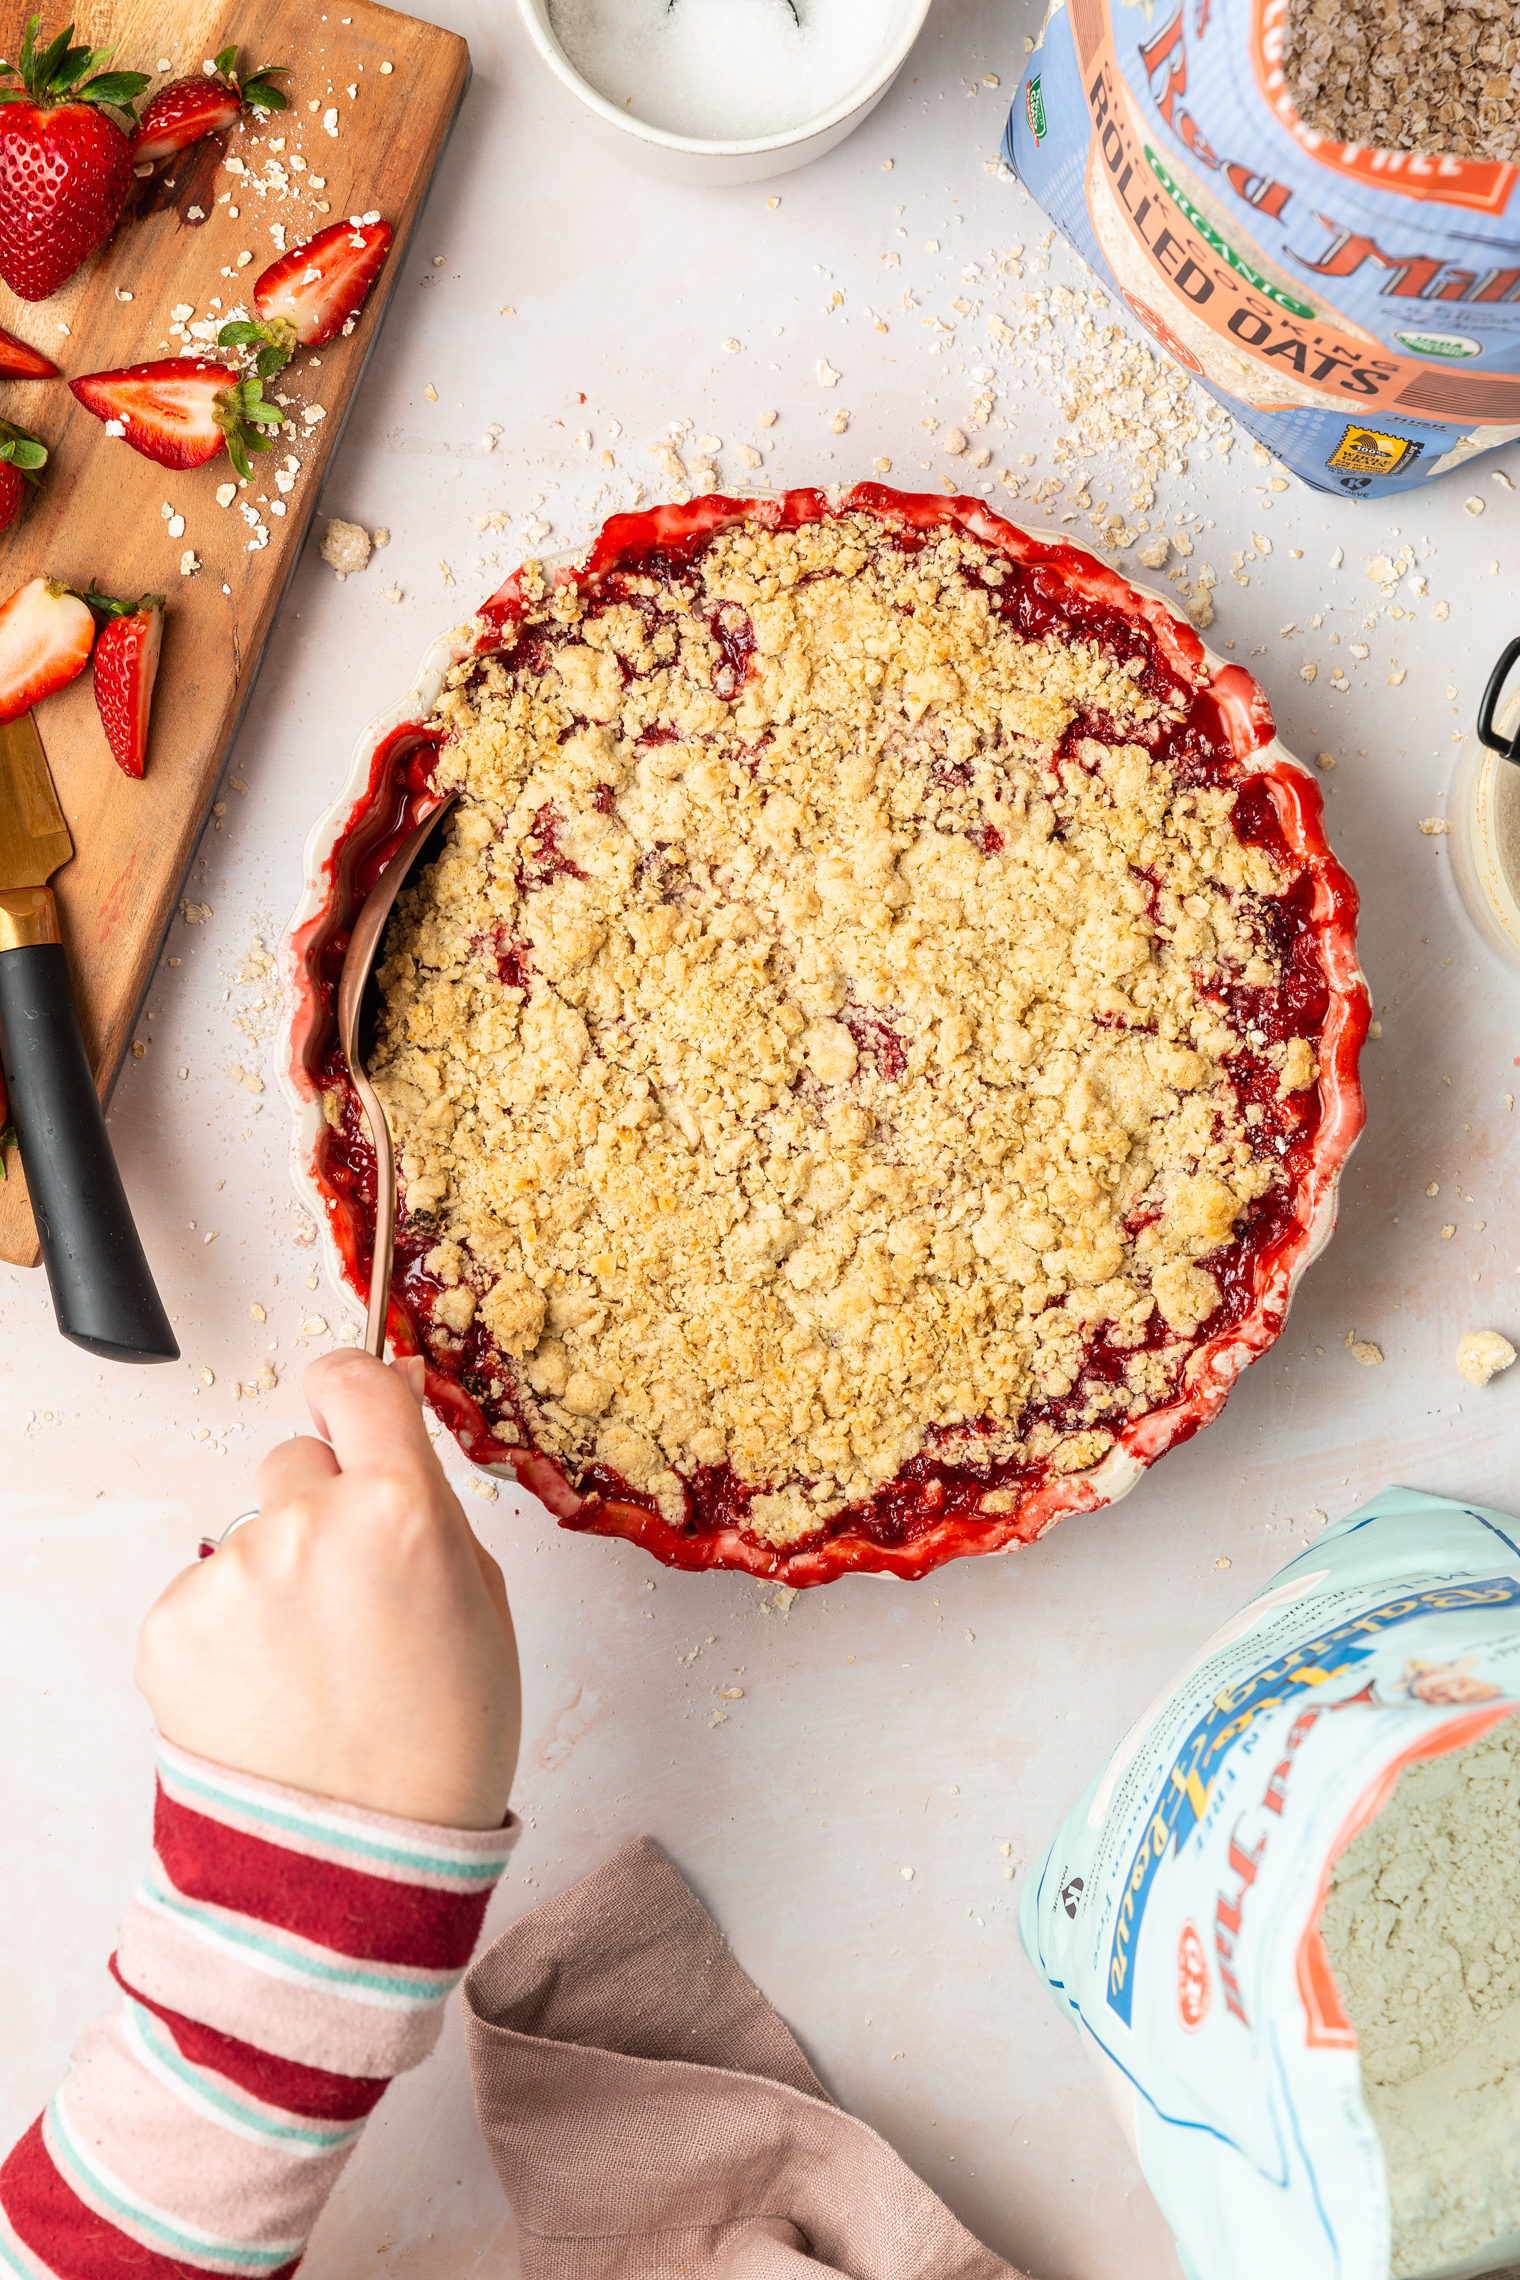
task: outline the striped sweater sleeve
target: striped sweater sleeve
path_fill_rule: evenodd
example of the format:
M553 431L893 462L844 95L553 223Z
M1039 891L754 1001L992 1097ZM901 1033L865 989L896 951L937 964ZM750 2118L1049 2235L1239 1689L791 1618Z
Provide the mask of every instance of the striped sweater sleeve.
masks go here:
M131 1903L111 1965L123 2002L81 2037L64 2083L0 2169L0 2280L191 2280L203 2273L283 2280L296 2268L312 2226L390 2077L420 2063L437 2040L444 2000L463 1975L518 1826L480 1833L400 1821L233 1773L159 1741L153 1866Z

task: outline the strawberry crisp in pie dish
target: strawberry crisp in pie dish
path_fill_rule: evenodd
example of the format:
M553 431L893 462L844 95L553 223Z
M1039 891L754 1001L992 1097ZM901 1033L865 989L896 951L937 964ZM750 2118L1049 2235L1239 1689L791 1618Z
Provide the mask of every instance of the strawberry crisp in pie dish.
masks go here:
M1363 1118L1355 1065L1370 1011L1354 953L1355 891L1325 845L1317 787L1280 747L1256 681L1208 656L1190 626L1079 548L1026 535L976 503L863 488L673 506L611 520L580 566L525 566L455 641L430 711L373 740L293 937L292 1087L309 1113L297 1151L354 1289L368 1286L374 1162L331 1026L330 999L353 911L406 830L445 792L460 796L390 921L370 1073L393 1127L401 1190L390 1332L428 1357L430 1395L474 1461L519 1477L569 1526L632 1538L672 1565L737 1567L805 1586L854 1569L918 1576L947 1558L1030 1542L1064 1512L1103 1505L1219 1410L1238 1371L1279 1334L1296 1274L1331 1232L1336 1176Z

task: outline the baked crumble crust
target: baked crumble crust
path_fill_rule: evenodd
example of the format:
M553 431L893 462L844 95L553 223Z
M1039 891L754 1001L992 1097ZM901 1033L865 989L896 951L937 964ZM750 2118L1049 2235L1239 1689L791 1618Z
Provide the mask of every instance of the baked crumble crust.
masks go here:
M600 1465L681 1521L684 1482L723 1465L755 1490L742 1524L774 1547L796 1546L925 1451L983 1468L1021 1456L1073 1473L1097 1464L1123 1425L1171 1397L1221 1292L1208 1264L1280 1175L1222 1066L1245 1042L1215 991L1272 989L1281 977L1263 904L1289 881L1231 826L1235 788L1186 782L1155 749L1185 714L1140 687L1143 671L1063 628L1023 639L994 608L1007 559L949 525L913 550L867 512L783 529L733 524L663 574L623 576L615 593L535 588L505 650L463 662L443 697L436 785L462 787L449 847L399 902L380 975L387 1027L370 1069L396 1138L407 1213L434 1227L432 1337L443 1350L483 1322L526 1436L575 1473ZM1318 1082L1312 1045L1300 1037L1267 1047L1283 1095ZM1085 1386L1066 1430L1024 1414ZM1098 1336L1124 1365L1101 1383L1081 1374Z

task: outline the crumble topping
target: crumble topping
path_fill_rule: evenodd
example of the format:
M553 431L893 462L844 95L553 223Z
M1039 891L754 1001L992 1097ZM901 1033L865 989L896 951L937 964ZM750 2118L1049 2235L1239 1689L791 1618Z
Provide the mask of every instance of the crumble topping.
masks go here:
M755 1491L742 1524L776 1546L798 1544L924 1451L981 1467L1023 1456L1069 1473L1097 1464L1121 1426L1170 1396L1221 1292L1209 1264L1278 1177L1221 1062L1246 1044L1221 992L1271 989L1281 977L1263 899L1287 886L1266 850L1235 836L1232 787L1185 782L1155 749L1186 714L1070 623L1025 638L996 609L1006 558L948 527L915 549L859 511L792 530L731 526L685 558L576 592L528 580L525 620L450 676L435 784L463 788L448 848L400 897L380 974L386 1024L370 1070L393 1127L407 1214L433 1231L430 1340L445 1354L484 1326L494 1344L497 1395L572 1479L599 1465L682 1519L684 1483L722 1466ZM1257 1039L1284 1098L1319 1078L1309 1042ZM1025 1411L1076 1389L1080 1408L1063 1430ZM1097 1339L1118 1365L1100 1380L1082 1374Z

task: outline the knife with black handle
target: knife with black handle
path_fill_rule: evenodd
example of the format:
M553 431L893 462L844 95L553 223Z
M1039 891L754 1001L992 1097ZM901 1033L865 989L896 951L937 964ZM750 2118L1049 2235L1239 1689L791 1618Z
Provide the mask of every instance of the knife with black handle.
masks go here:
M28 713L0 725L0 1059L59 1331L72 1342L104 1358L135 1364L176 1360L180 1352L140 1242L114 1157L80 1028L49 878L74 852L32 716Z

